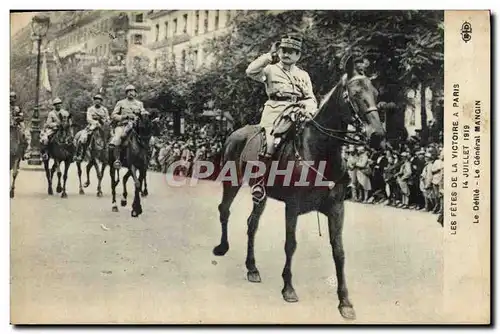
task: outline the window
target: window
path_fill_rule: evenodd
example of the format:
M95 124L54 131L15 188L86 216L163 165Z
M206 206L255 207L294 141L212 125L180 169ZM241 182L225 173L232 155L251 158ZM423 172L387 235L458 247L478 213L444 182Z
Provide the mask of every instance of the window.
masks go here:
M172 62L175 66L176 61L176 57L175 53L172 53Z
M165 23L165 39L168 39L169 33L169 25L168 21L166 22Z
M189 15L185 14L183 16L183 33L186 34L187 32L187 28L188 16Z
M226 15L227 15L226 20L226 25L228 25L228 24L231 19L231 10L227 10Z
M141 13L142 14L137 14L135 17L135 22L139 23L143 23L143 14Z
M133 39L134 44L138 45L142 45L143 43L143 36L141 34L138 34L134 35L134 41Z
M219 12L221 11L217 10L216 9L214 28L214 30L217 30L219 27Z
M159 59L155 58L154 63L154 69L157 70L158 70L158 60Z
M199 31L199 13L198 9L195 13L195 32L194 30L195 35L198 35Z
M205 11L204 24L204 31L205 33L208 32L208 23L209 11Z
M174 27L173 30L173 35L176 35L177 33L178 26L177 21L177 19L174 19L173 22Z
M159 24L156 24L155 29L156 27L155 32L155 41L158 41L159 37L159 30L160 28Z

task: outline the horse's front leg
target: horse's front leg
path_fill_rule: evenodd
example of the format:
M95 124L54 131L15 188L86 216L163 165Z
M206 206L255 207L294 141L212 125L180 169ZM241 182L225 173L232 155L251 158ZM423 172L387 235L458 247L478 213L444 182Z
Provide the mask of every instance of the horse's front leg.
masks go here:
M86 167L86 182L84 183L84 187L87 188L90 184L90 173L91 169L95 164L95 160L91 159L90 159L87 164Z
M67 198L66 185L67 184L68 172L72 162L72 161L68 159L64 161L64 170L63 179L62 192L61 197L63 198Z
M285 221L286 226L285 231L286 231L285 248L286 259L284 268L282 273L282 277L284 282L284 287L282 291L283 298L288 302L298 302L298 297L293 287L292 280L292 274L291 269L292 263L292 259L297 246L296 235L296 231L298 215L296 203L287 203L285 213L286 211L286 223Z
M132 174L131 173L130 169L129 168L123 177L122 184L123 190L121 202L121 206L124 207L127 205L127 198L128 194L126 186L128 180ZM119 178L118 181L119 183Z
M82 182L81 178L82 174L81 162L79 161L77 161L76 164L77 168L77 172L79 180L79 193L80 195L84 195L85 194L83 189Z
M347 319L355 319L355 312L352 304L349 300L344 270L345 259L342 235L344 216L344 203L341 201L334 201L331 205L327 213L328 219L329 234L333 257L335 263L337 282L337 292L339 300L339 304L338 308L341 315Z
M112 163L110 165L110 175L111 185L112 205L112 211L114 212L118 212L118 207L116 204L116 187L119 182L119 174L117 177L118 172L115 169Z
M144 185L143 189L141 189L142 193L141 193L143 197L147 197L148 195L147 177L147 170L144 175L143 180L141 183L145 184Z
M15 192L15 185L16 179L18 174L20 161L21 159L16 157L16 159L14 162L12 172L12 180L10 190L10 198L14 198Z
M251 214L247 221L247 233L248 239L247 248L246 267L248 271L247 273L247 277L250 282L258 283L262 281L260 275L255 263L254 246L255 237L260 219L265 207L267 199L265 199L257 204L254 203L253 209Z
M103 179L106 166L106 163L103 162L101 168L100 172L98 174L98 178L97 193L97 197L102 197L103 193L102 192L101 183L102 185L102 179ZM96 171L99 167L96 162Z
M134 195L134 199L132 205L131 217L138 217L142 212L141 198L140 194L141 188L141 182L136 173L137 169L132 165L130 169L131 174L133 179L135 188ZM140 171L140 177L143 178L144 176L144 172L142 168Z
M60 169L60 165L62 162L58 161L60 162L55 162L56 166L57 176L58 180L56 188L56 192L59 193L63 192L62 191L62 185L61 183L62 173Z
M53 172L50 170L49 165L49 159L44 159L43 161L45 173L47 181L48 186L47 191L48 191L48 195L53 195L52 182L52 178Z

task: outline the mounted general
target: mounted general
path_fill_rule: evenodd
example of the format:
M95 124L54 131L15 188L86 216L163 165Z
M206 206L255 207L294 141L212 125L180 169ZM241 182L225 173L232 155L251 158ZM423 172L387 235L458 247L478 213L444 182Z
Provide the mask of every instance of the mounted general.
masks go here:
M272 129L271 124L279 125L285 113L287 118L306 121L295 122L286 133L286 138L272 156L277 161L279 170L288 170L291 165L291 186L276 182L266 182L264 196L258 196L254 186L254 206L248 221L248 239L246 265L249 282L260 282L261 278L255 262L254 243L256 231L268 197L276 199L285 203L285 249L286 259L282 275L284 284L282 295L287 302L297 302L298 298L292 283L292 258L297 246L296 232L298 216L313 211L321 212L328 217L329 234L336 271L340 314L347 319L355 319L354 307L349 299L344 270L345 257L342 236L344 213L344 199L349 180L341 152L342 146L347 143L359 143L352 135L362 130L352 131L347 130L349 124L363 125L365 141L375 147L385 144L385 132L376 106L378 93L368 78L357 71L352 58L348 57L344 67L344 73L336 85L326 96L313 116L315 100L311 95L310 83L304 73L293 66L300 57L300 38L287 36L282 40L278 55L283 58L280 63L272 64L273 53L261 56L247 68L247 74L265 83L269 97L259 126L246 126L232 133L227 139L224 150L222 176L225 166L231 166L230 162L236 162L237 176L243 175L247 165L254 162L245 151L262 137L261 125L277 134L279 127ZM222 201L218 207L222 232L220 244L213 249L215 255L222 256L229 250L228 231L229 209L242 184L224 180ZM303 172L314 179L320 179L323 184L309 183L305 186L296 186ZM290 100L278 102L278 93L290 93ZM272 144L275 140L267 134L267 144ZM324 170L317 169L321 163L327 163ZM267 150L267 158L274 152ZM257 180L264 184L261 177Z

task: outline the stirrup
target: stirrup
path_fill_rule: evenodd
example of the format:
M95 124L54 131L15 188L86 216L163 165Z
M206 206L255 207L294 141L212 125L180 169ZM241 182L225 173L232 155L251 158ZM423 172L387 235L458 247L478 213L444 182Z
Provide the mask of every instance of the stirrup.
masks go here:
M49 158L48 154L47 153L43 153L41 157L43 161L47 161Z
M265 186L264 186L260 183L258 183L252 186L252 199L255 204L258 204L262 202L266 197L266 193Z

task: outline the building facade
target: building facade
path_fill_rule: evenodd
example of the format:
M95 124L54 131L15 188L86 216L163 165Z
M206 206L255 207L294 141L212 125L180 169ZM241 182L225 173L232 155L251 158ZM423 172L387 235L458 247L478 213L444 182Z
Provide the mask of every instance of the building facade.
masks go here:
M150 63L152 70L157 70L167 62L173 62L179 70L189 70L196 69L204 65L209 64L211 60L204 50L204 43L211 39L229 32L231 19L237 15L237 11L233 10L160 10L156 11L152 11L147 15L151 26L149 31L147 48L154 53Z

